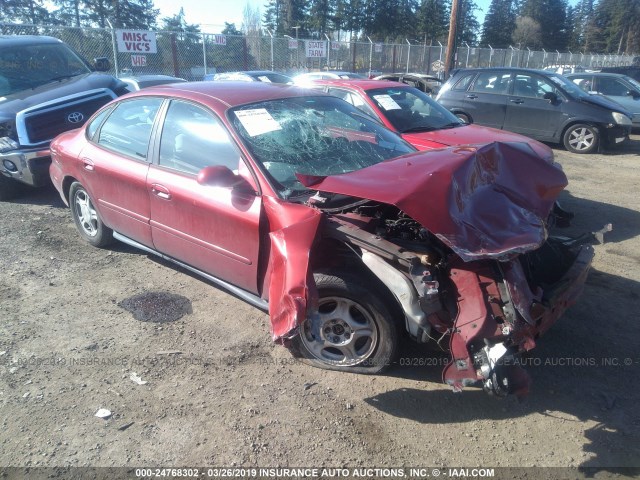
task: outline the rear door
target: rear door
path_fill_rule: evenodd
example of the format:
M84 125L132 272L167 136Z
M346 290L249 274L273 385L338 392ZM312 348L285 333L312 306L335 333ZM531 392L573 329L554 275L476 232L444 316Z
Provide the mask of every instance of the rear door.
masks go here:
M479 73L465 94L463 100L464 110L470 114L474 123L499 129L503 128L507 105L507 94L509 89L511 73L503 71L487 71Z
M147 179L147 190L150 198L151 226L153 241L156 249L172 257L253 293L258 293L257 276L261 198L255 191L199 185L197 175L202 168L212 165L224 165L237 173L248 171L239 150L229 135L224 125L210 110L186 101L172 100L167 109L155 154L158 160L150 167Z
M512 93L508 98L504 129L539 139L548 140L555 138L556 133L564 118L562 107L565 98L563 93L549 80L543 76L532 73L514 73ZM543 97L548 93L554 93L558 100L554 102Z
M147 246L152 246L149 222L150 214L149 198L146 187L146 180L149 167L149 143L153 126L163 99L158 97L141 97L119 103L85 147L81 155L85 186L96 202L105 223L114 230Z

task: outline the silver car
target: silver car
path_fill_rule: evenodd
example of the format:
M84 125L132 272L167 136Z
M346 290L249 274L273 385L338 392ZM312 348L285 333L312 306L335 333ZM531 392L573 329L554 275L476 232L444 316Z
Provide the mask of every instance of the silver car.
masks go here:
M603 95L620 104L634 114L632 120L634 128L640 128L640 82L628 76L614 73L577 73L564 75L568 78L582 89L591 94L598 94Z

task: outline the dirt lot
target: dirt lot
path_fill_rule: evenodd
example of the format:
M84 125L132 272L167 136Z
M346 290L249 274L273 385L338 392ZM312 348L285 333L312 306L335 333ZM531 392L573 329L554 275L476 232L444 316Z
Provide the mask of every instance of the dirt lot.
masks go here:
M640 371L640 135L635 135L630 143L614 153L582 156L555 149L571 183L562 198L564 207L576 213L573 231L596 230L609 221L615 226L605 245L597 246L595 264L580 302L543 338L527 364L534 383L530 396L522 403L513 398L498 401L474 387L455 395L439 381L445 356L423 348L408 348L397 366L384 376L365 377L318 370L292 360L285 348L271 344L267 315L203 281L118 243L110 250L95 249L82 242L67 211L52 187L0 205L0 229L3 241L0 281L0 466L318 466L341 467L447 466L554 466L597 467L596 478L608 477L613 466L640 466L640 389L637 384ZM100 407L114 412L108 421L93 416ZM147 384L139 385L129 378L133 371ZM149 308L161 315L142 321Z

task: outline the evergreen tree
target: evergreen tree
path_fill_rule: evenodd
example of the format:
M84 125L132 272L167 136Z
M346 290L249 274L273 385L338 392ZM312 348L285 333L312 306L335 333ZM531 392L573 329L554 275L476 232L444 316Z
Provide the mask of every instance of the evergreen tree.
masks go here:
M450 12L447 4L439 0L422 0L417 13L418 30L417 35L432 44L438 41L446 44L446 40L449 26L449 18Z
M105 29L108 26L107 19L109 19L114 28L145 29L152 29L156 24L156 19L160 11L154 8L153 0L86 0L86 7L90 12L88 16L89 20L94 24Z
M490 45L495 48L507 48L512 42L512 35L515 29L516 11L515 0L492 0L488 12L485 17L481 43L483 45Z
M477 36L480 26L475 13L479 8L473 0L460 0L458 16L458 24L456 44L459 46L466 42L470 45L473 45L477 43Z
M0 0L0 20L7 22L14 23L43 24L50 23L51 19L49 12L43 0Z
M539 23L541 28L541 37L542 47L548 50L566 50L569 40L567 34L566 16L567 4L566 0L525 0L521 9L520 15L524 17L529 17Z
M82 0L53 0L53 4L60 7L52 13L54 23L59 23L63 25L72 26L79 28L80 26L88 24L88 17L86 8Z
M333 6L329 0L313 0L310 4L308 21L306 22L310 31L316 35L313 36L321 37L328 31L333 13Z

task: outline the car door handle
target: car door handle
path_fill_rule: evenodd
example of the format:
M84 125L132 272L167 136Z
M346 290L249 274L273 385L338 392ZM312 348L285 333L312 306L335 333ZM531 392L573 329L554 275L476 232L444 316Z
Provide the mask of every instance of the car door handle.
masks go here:
M470 94L466 96L466 97L470 99L474 99L478 98L478 96L474 94Z
M523 104L524 102L524 100L520 99L511 99L510 102L512 103L519 104Z
M167 200L171 199L171 194L169 190L165 187L163 185L157 184L152 184L151 189L152 193L161 198Z
M95 169L94 162L88 158L83 158L82 160L83 164L83 168L88 171L94 171Z

